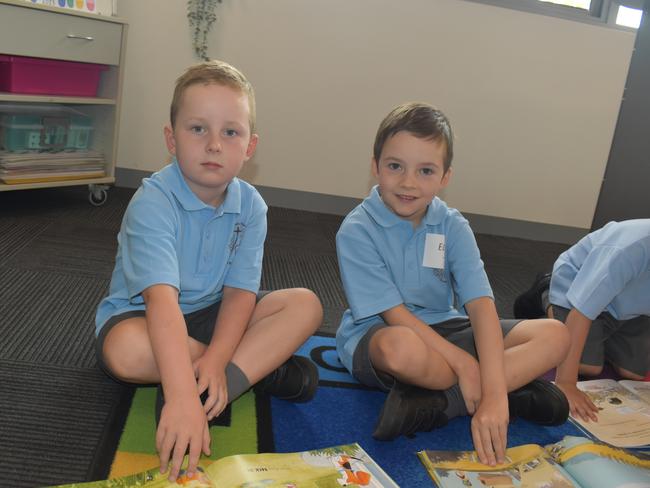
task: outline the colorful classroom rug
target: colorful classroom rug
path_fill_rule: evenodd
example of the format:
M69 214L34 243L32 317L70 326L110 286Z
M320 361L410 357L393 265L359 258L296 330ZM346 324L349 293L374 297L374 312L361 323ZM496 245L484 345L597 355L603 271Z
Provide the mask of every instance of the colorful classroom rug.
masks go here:
M302 404L298 404L272 399L271 404L274 444L277 452L292 452L358 442L379 465L403 488L434 486L415 453L423 449L452 450L473 450L468 417L454 419L446 427L427 433L419 433L412 438L401 437L391 442L376 442L371 436L379 412L386 394L364 388L349 375L338 360L335 350L333 338L313 336L298 353L312 358L317 363L321 377L321 384L313 401ZM580 435L580 431L572 424L568 423L558 427L543 427L518 419L509 425L508 446L532 443L544 445L559 441L564 435Z
M208 464L214 460L234 454L265 452L273 452L269 413L269 398L264 395L256 395L254 391L249 391L229 406L210 429L211 437L211 457L202 457L202 464ZM139 472L159 466L159 462L155 447L155 409L156 387L141 387L136 390L121 438L110 470L109 479Z
M423 449L452 450L471 450L470 417L453 419L446 427L427 433L419 433L411 438L402 437L390 442L375 441L371 436L379 412L386 394L363 387L353 379L338 360L333 337L313 336L297 353L311 358L319 366L320 384L315 398L311 402L299 404L269 398L251 391L232 404L229 415L225 415L224 426L212 426L212 456L203 463L233 454L263 452L296 452L358 442L402 488L433 486L415 453ZM156 389L151 387L137 389L111 471L110 478L142 471L159 465L154 443L155 435L154 408ZM581 435L581 431L571 423L556 427L543 427L519 419L509 424L508 445L513 446L532 443L543 445L559 441L566 435Z

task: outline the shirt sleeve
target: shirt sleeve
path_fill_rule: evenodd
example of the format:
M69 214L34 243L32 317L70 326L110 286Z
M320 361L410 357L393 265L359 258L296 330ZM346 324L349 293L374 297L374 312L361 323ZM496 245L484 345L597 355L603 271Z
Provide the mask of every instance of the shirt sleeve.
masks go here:
M336 238L337 254L343 287L355 322L380 313L403 303L402 297L390 274L384 261L366 230L359 223L344 223L338 233Z
M154 284L167 284L179 289L180 282L178 257L176 247L176 226L175 211L167 198L153 190L149 190L144 192L132 201L125 214L124 223L119 236L119 243L122 248L122 264L128 295L132 303L143 303L141 292Z
M264 246L267 230L267 207L261 196L256 191L250 201L250 205L247 217L242 223L242 235L240 241L234 243L235 247L231 255L231 263L228 271L224 279L224 286L243 289L255 293L259 291L262 269Z
M566 296L571 306L593 321L601 313L602 313L618 294L622 292L627 284L644 270L634 263L644 262L643 256L638 257L639 253L643 254L643 249L639 246L625 249L625 253L619 248L607 246L600 246L591 250L582 264L568 290Z
M455 216L449 226L446 239L446 245L447 261L459 307L464 307L466 303L481 297L488 297L493 299L493 294L475 238L467 220L455 211Z

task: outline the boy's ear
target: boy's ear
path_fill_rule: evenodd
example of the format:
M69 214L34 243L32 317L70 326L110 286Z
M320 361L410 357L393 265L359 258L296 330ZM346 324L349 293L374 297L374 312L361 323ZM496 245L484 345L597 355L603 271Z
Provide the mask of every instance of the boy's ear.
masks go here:
M371 160L371 167L372 175L375 177L373 178L378 178L378 164L374 157L372 157Z
M453 168L449 167L443 176L441 180L441 188L445 188L449 183L451 178L452 169Z
M164 127L164 136L166 145L168 150L170 154L176 156L176 147L174 135L173 130L169 124Z
M259 138L258 134L252 134L249 141L248 146L246 150L246 154L245 161L248 161L253 155L256 149L256 148Z

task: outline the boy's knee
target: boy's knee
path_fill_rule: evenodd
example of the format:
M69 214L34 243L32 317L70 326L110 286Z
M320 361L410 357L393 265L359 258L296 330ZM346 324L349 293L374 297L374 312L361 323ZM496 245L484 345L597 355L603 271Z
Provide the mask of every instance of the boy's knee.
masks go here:
M645 377L641 375L639 375L621 367L612 364L612 366L619 376L620 376L624 379L640 381L642 381Z
M312 321L317 322L316 329L321 325L323 317L323 310L321 302L317 295L313 291L306 288L296 288L291 290L292 294L290 302L296 309L300 310L301 316L309 317L315 319Z
M548 319L549 325L549 331L552 336L551 338L553 342L556 346L560 355L564 358L567 354L570 346L570 334L568 329L564 323L558 320L552 319Z
M113 353L104 351L103 360L105 366L114 377L124 382L135 383L138 379L135 373L142 362L138 359L131 355L126 355L113 352Z
M135 340L128 342L124 342L130 339L124 334L111 334L105 340L102 353L102 358L104 365L114 377L122 381L133 383L138 383L142 382L143 378L151 374L151 367L155 369L154 360L151 352L150 345L146 347Z
M386 333L378 334L372 344L375 354L381 357L385 368L392 372L402 371L412 355L413 350L408 339L409 334L416 335L409 329L403 328L398 339L396 330L385 330Z
M603 365L596 365L580 364L579 369L579 374L586 376L597 376L601 374L603 370Z
M543 319L543 326L542 331L539 335L545 345L547 353L555 356L558 363L562 361L568 353L570 345L570 334L565 324L558 320L552 319Z

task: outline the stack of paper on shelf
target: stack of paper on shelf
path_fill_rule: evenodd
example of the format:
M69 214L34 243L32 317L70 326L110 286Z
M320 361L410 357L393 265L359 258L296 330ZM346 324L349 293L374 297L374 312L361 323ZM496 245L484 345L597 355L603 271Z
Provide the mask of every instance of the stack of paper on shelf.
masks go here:
M105 176L105 162L102 154L94 151L52 152L27 152L21 153L4 151L0 151L0 181L6 184L21 184L43 182L95 178Z

